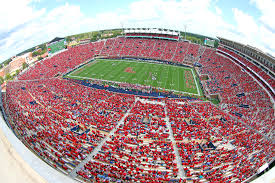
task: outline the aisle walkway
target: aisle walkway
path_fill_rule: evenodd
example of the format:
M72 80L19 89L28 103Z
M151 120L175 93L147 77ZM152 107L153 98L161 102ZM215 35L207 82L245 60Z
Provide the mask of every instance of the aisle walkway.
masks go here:
M108 135L103 139L102 140L94 150L82 161L72 170L69 174L70 177L75 178L77 176L77 172L87 163L100 151L102 147L105 143L107 141L111 139L110 137L114 135L114 133L121 124L123 124L125 119L129 114L134 105L135 105L136 101L135 102L132 106L125 114L117 124L110 132L109 135Z
M182 163L181 158L179 154L179 150L178 150L176 142L174 138L173 133L170 122L169 121L168 113L167 112L167 108L165 104L165 109L164 107L166 117L165 119L167 127L169 131L169 138L172 142L173 146L173 149L175 156L178 169L178 174L177 178L182 179L186 178L185 177L185 172L184 174Z

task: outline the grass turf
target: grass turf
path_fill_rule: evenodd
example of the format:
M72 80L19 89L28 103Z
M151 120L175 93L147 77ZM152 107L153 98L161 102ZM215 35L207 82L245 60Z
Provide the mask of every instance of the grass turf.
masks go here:
M199 85L195 81L196 77L194 73L191 68L175 66L164 64L152 63L128 60L106 60L98 59L70 73L65 77L76 79L87 79L91 78L112 81L124 82L129 83L145 85L149 86L158 87L166 89L200 95L200 92L198 91Z

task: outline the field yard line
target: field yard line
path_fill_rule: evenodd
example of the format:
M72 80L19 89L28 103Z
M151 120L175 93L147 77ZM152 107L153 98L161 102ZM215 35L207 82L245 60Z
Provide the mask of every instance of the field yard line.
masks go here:
M174 77L173 76L174 74L173 69L171 73L172 82L170 85L170 88L172 83L172 85L174 89L176 87L174 81Z
M194 78L197 90L199 96L201 96L200 91L198 87L197 80L194 74L193 69L191 69L193 77Z
M127 82L132 83L138 84L142 82L139 81L138 75L130 75L129 77L129 81L128 79ZM134 64L128 66L135 69L134 71L137 73L139 73L142 68L138 66L138 65L134 63Z
M105 79L109 77L107 76L111 74L116 74L112 72L112 68L107 69L109 70L106 69L103 69L103 72L102 72L104 76L103 76ZM104 61L104 65L105 63L104 67L105 68L105 64L106 65L110 64L106 62L108 61ZM119 65L122 63L120 62L116 63ZM110 63L113 64L113 62Z
M139 61L133 60L134 61L130 60L123 60L123 62L132 62L141 63L154 64L154 65L156 64L161 65L165 65L169 67L176 67L186 69L192 69L186 66L177 66L163 63L151 61L147 61L137 60ZM121 60L114 60L106 59L104 60L115 61L120 61L121 63ZM98 61L100 61L99 59Z
M199 96L201 92L200 92L197 81L195 77L195 75L192 69L192 68L176 66L162 63L152 61L148 61L130 60L122 60L124 61L118 60L108 60L106 59L102 60L100 59L98 60L99 59L93 61L93 63L95 63L99 61L108 62L108 61L113 62L125 63L124 62L130 63L134 63L138 66L140 64L151 64L157 66L156 64L158 64L158 66L162 66L161 65L166 67L168 71L164 87L166 88L158 87L155 88L162 89L168 91L181 92L179 93L188 94ZM181 69L186 71L191 69L192 74L195 80L196 87L197 89L197 93L188 92L180 91L180 86L179 82L181 81L176 82L179 84L179 90L167 89L172 87L168 86L170 87L166 87L166 83L168 82L169 74L174 66L175 69L176 68L181 68ZM86 66L88 65L86 64L84 65L72 72L68 75L67 76L74 78L85 79L89 79L98 80L116 83L125 83L125 81L119 81L111 79L107 80L101 79L100 78L98 79L91 77L80 76L76 76L70 75L73 73ZM140 85L149 86L151 86L152 85L152 81L146 84L144 83ZM175 78L171 78L172 82L172 84ZM158 68L161 69L161 68L162 67ZM150 70L149 68L148 72ZM180 72L179 69L178 72ZM108 75L110 74L109 72ZM158 79L160 79L159 77ZM134 83L136 83L137 81ZM161 74L160 75L161 77Z
M96 63L97 60L92 60L87 63L83 65L82 65L76 69L70 72L69 75L66 76L71 76L71 74L76 72L82 68L87 66L88 65L92 62L94 63L92 64Z
M104 66L109 64L107 62L103 62L103 64L98 66L98 68L94 67L96 68L90 68L90 72L95 72L96 74L97 75L101 77L99 78L106 78L106 75L110 74L110 67L107 71L107 69L102 69L106 67ZM101 72L98 72L99 69Z
M103 77L105 78L109 78L107 77L112 74L116 74L117 73L112 71L113 70L108 70L107 72L106 70L106 74L105 72ZM118 66L120 66L122 62L120 62L119 61ZM119 72L117 74L121 74ZM112 68L111 67L111 69L112 69Z
M157 77L155 81L154 81L158 87L158 82L161 82L161 74L162 68L163 67L159 66L156 77Z
M139 83L142 83L140 84L145 85L145 82L146 74L143 75L141 75L137 77ZM146 71L146 68L138 66L137 64L136 67L138 67L137 71L142 70L143 70L144 73L148 73L146 72L150 69L148 67Z
M168 67L167 76L165 82L165 88L168 88L169 86L168 87L169 83L169 79L170 67Z
M117 70L114 70L113 75L114 73L114 76L112 80L118 79L117 80L119 81L117 82L122 82L121 79L122 76L124 71L123 66L122 68L123 62L121 61L120 60L118 66L119 66ZM127 65L126 65L127 67L129 66ZM126 82L125 80L124 82Z
M180 71L178 69L178 81L179 91L180 89Z
M150 82L147 82L150 84L148 85L152 87L151 85L151 81L152 80L149 79L152 74L152 72L149 72L149 71L153 70L152 69L148 67L149 69L148 72L148 78L147 76L146 81L149 81L150 81Z
M76 76L69 76L72 77L83 79L88 79L97 80L109 82L108 81L110 82L119 83L126 83L124 82L110 80L106 80L93 78L86 77ZM184 94L199 95L197 94L187 92L174 90L165 88L157 87L158 89L163 90L177 92L184 93ZM143 86L147 86L149 85L145 85Z

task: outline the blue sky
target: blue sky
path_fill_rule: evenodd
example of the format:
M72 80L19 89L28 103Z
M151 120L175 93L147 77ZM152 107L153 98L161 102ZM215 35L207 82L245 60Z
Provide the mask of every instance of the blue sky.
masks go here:
M127 0L41 0L9 0L1 3L0 10L0 62L26 49L36 45L50 40L57 36L65 36L78 33L101 29L125 27L153 27L168 28L178 30L184 30L184 26L187 25L187 31L201 34L213 37L220 36L257 47L265 52L275 55L275 24L274 18L275 0Z

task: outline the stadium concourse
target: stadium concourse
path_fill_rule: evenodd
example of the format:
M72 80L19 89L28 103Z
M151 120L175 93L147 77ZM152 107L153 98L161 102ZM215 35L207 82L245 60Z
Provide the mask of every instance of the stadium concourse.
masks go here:
M236 182L251 181L261 168L273 162L275 156L274 135L274 92L270 86L274 87L274 79L252 63L241 58L237 58L239 62L249 65L251 69L263 77L256 77L229 58L226 53L236 57L233 53L221 46L217 50L180 40L177 35L162 36L161 34L131 34L124 36L89 43L66 49L60 53L39 62L18 76L16 80L8 82L6 92L3 96L3 107L8 119L7 123L23 143L50 166L76 180L86 182ZM105 89L98 80L91 85L85 85L77 80L63 78L63 76L98 56L106 58L138 58L164 61L169 64L180 64L192 67L196 61L203 67L196 67L206 96L219 95L220 99L220 105L216 106L199 98L158 98L150 96L135 95L135 93L118 93ZM203 79L207 75L207 80Z

